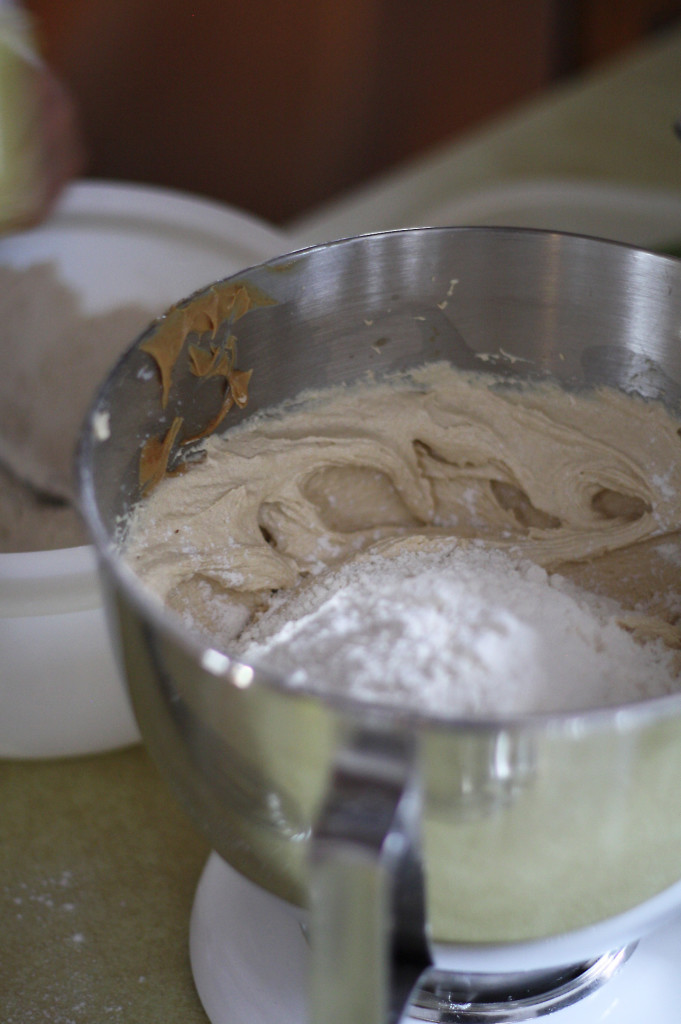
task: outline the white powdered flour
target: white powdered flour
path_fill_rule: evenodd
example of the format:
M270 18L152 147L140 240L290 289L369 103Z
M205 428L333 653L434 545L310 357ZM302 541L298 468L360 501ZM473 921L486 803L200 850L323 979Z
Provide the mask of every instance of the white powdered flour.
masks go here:
M641 645L618 623L623 611L616 602L593 595L531 563L474 542L412 540L378 547L296 589L276 596L265 613L240 635L237 652L248 661L287 675L293 684L429 713L488 715L573 710L623 703L678 690L674 653L658 639Z

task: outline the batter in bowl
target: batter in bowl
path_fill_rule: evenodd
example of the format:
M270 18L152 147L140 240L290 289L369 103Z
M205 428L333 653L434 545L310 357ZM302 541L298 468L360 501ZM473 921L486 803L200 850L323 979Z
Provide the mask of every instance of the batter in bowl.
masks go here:
M126 555L144 582L186 622L232 654L287 674L295 685L346 690L354 696L453 714L574 709L629 701L678 689L681 459L680 424L663 405L608 389L576 393L548 384L512 386L488 375L464 373L446 364L431 364L401 377L311 393L205 442L205 458L187 473L162 481L135 510L126 541Z

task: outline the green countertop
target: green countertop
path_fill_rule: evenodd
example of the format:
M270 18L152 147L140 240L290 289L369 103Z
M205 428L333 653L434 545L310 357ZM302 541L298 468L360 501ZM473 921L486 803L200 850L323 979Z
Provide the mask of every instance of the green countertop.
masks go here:
M0 1020L5 1024L100 1024L105 1021L126 1024L205 1024L206 1019L194 989L188 959L188 925L193 893L209 850L175 804L143 749L137 747L113 753L61 761L0 763L0 898L3 914L0 935ZM395 219L407 220L426 190L431 202L476 185L551 175L681 190L681 143L674 139L670 125L681 112L681 32L676 32L609 66L546 95L502 121L395 172L308 218L296 228L310 238L390 226Z
M5 762L0 765L0 1020L5 1024L78 1024L175 1022L203 1024L207 1021L194 988L187 956L188 923L193 895L208 849L176 805L143 748L138 746L120 752L57 761Z

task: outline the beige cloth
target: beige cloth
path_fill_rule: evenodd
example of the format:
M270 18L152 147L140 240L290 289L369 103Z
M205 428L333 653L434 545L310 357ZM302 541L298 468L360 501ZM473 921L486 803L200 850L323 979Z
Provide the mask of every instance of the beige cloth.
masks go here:
M78 432L95 389L117 357L152 318L152 313L138 306L122 307L101 315L83 316L75 293L60 280L52 263L41 263L23 270L0 266L0 305L3 327L0 337L0 356L4 370L0 378L0 459L17 475L34 486L68 499L73 495L72 458Z
M74 498L73 458L79 430L94 392L117 357L152 319L152 312L134 304L97 315L83 315L77 295L59 277L55 265L46 261L24 269L0 267L0 309L2 320L0 335L0 357L3 369L0 375L0 463L16 477L36 489L70 502ZM29 490L3 482L0 500L0 534L4 551L62 545L56 536L48 546L39 535L32 541L25 531L46 529L56 508L41 507ZM73 516L61 517L70 520L63 541L68 547L75 535Z

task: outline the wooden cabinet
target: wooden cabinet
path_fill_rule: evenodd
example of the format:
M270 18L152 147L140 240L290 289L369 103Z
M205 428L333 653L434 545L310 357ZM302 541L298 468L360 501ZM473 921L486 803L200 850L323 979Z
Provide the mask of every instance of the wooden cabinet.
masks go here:
M578 13L576 58L583 67L618 53L654 33L665 29L681 18L681 0L582 0L574 5Z
M587 5L556 0L292 0L285 2L218 0L26 0L34 13L47 57L71 87L77 99L90 158L89 175L186 188L233 204L280 223L426 148L468 130L538 92L603 48L595 0ZM585 48L586 6L593 44ZM603 11L621 6L601 0Z

